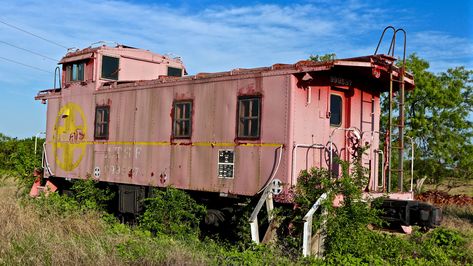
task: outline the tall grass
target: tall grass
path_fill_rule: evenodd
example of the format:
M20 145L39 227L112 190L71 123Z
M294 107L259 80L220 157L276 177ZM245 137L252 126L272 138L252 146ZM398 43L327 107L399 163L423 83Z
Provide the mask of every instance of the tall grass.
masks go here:
M0 263L8 265L46 265L83 264L116 265L120 263L111 243L113 236L105 234L104 225L98 217L97 213L89 212L80 214L78 213L65 216L51 214L46 216L41 215L42 210L30 205L21 206L15 198L15 188L11 186L0 187Z
M194 237L188 238L174 238L168 235L153 235L148 231L118 223L114 217L99 211L81 209L68 199L54 194L42 198L32 199L16 199L16 186L11 182L0 184L0 265L244 265L286 265L292 262L287 258L278 256L273 249L262 246L255 246L243 251L231 247L223 246L211 240L201 241Z
M248 245L244 248L229 244L207 239L201 240L194 236L184 237L161 233L153 234L149 231L118 223L114 217L100 211L81 208L74 199L53 194L35 199L16 198L16 184L6 178L0 185L0 265L290 265L303 265L314 264L321 265L344 264L388 264L424 265L467 264L473 262L473 232L471 220L473 210L471 206L463 207L448 207L444 209L445 218L443 227L426 234L417 231L414 235L401 237L372 231L362 226L357 234L352 234L349 238L342 233L339 240L332 240L332 244L340 245L339 254L327 254L327 260L303 259L298 257L300 250L290 256L284 255L284 249L259 245ZM347 244L354 246L353 251L347 251Z

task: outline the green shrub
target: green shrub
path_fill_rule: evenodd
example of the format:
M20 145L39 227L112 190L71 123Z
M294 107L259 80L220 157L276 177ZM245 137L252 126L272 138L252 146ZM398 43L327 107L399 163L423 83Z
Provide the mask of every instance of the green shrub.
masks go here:
M465 242L464 238L457 232L443 228L439 227L431 232L429 242L436 245L447 249L461 246L466 243Z
M61 195L56 192L52 192L47 195L41 195L35 198L25 197L23 199L23 204L33 204L38 215L43 218L51 216L60 216L65 217L70 215L79 213L81 209L79 205L76 200L70 197Z
M34 152L35 137L28 138L17 140L19 139L8 137L0 133L0 175L4 176L15 177L18 186L25 194L29 188L30 189L35 179L33 176L33 172L35 168L39 168L41 167L42 145L45 140L41 138L38 139L38 150L36 154Z
M72 196L77 202L82 209L94 210L98 210L102 211L105 210L109 202L114 198L114 194L111 190L107 188L103 188L99 187L99 183L94 180L90 177L88 177L85 179L75 180L71 189L72 191Z
M240 250L235 248L231 248L220 250L216 253L212 264L219 265L286 265L295 264L296 261L291 260L290 258L283 256L275 249L269 246L254 244L244 250Z
M199 224L205 213L205 206L198 204L184 191L169 187L163 190L155 189L152 194L155 196L145 199L145 211L139 219L140 225L142 228L150 231L156 234L166 234L176 236L199 236Z
M464 264L473 263L473 257L466 245L467 241L458 231L440 227L428 233L421 243L419 243L421 255L428 260L434 262L441 264L449 263Z
M35 198L30 198L29 196L23 197L23 203L31 203L36 206L40 217L55 216L62 216L62 217L74 214L80 214L89 211L99 211L106 219L110 219L110 215L105 213L105 208L114 195L115 194L108 189L102 189L98 187L98 183L91 179L89 178L82 180L76 180L71 188L71 195L66 194L62 195L57 192L50 192L47 194L42 194Z

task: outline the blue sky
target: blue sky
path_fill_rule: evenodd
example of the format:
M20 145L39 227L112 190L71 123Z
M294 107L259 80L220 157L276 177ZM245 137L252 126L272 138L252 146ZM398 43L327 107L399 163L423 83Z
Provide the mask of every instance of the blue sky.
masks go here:
M275 63L294 63L313 54L335 53L340 58L372 54L382 30L387 24L407 30L407 53L415 53L431 62L431 71L438 72L461 65L473 70L473 1L389 1L385 0L369 1L356 0L350 1L325 0L301 1L211 1L207 0L189 1L142 1L56 0L6 0L0 6L0 21L13 25L66 47L84 48L100 40L112 41L164 54L169 53L182 57L190 74L271 65ZM0 90L4 98L0 118L0 132L15 137L29 137L45 129L46 106L33 100L37 91L53 87L54 58L58 60L67 52L65 48L45 41L0 23ZM40 54L39 56L14 47L12 45ZM11 60L32 66L28 67L13 62Z

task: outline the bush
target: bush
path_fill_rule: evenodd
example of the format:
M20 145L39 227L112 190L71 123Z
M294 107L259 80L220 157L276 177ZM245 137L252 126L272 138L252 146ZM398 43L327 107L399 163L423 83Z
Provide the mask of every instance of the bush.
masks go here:
M294 210L278 208L277 214L282 223L280 227L278 243L285 254L300 262L303 217L312 205L325 191L330 195L322 207L328 211L325 244L325 254L324 265L426 265L467 264L473 262L463 235L454 230L438 228L426 234L416 230L412 236L396 235L372 229L384 223L379 217L379 210L372 207L380 203L380 201L367 202L362 199L362 190L366 185L368 180L366 171L356 159L351 165L345 162L340 162L342 166L342 173L340 177L331 179L329 171L324 169L311 169L307 171L302 171L294 191L295 206ZM332 201L335 195L343 195L343 205L337 208L332 207ZM313 220L313 233L319 228L322 220L321 214L315 214ZM322 263L316 260L311 263Z
M41 138L38 139L38 152L34 155L34 149L35 137L27 138L19 140L15 138L8 137L0 133L0 175L3 176L15 177L15 178L20 189L24 188L29 189L34 181L33 172L35 168L41 168L41 147L45 140Z
M140 225L142 228L150 231L156 234L166 234L176 236L199 236L199 224L205 213L205 206L198 204L184 191L169 187L163 190L154 189L152 193L154 197L145 199L145 211L139 219Z
M65 217L74 214L78 214L81 209L78 203L74 198L63 195L54 192L47 195L42 195L38 197L34 198L26 197L23 198L23 203L32 203L36 207L35 209L38 213L39 217L43 218L51 216L58 216Z
M59 216L63 217L74 214L79 215L91 211L99 212L104 217L108 215L105 211L108 203L114 196L114 193L107 188L103 189L98 187L98 183L88 177L87 179L81 180L76 180L71 188L72 193L61 195L57 192L50 192L47 194L42 194L35 198L31 198L28 196L23 197L23 203L31 203L36 206L40 217L55 216Z
M99 183L94 180L90 177L85 178L87 179L75 180L71 189L72 191L72 196L77 202L82 209L97 210L104 211L110 201L114 198L114 194L111 190L107 188L103 188L99 187Z

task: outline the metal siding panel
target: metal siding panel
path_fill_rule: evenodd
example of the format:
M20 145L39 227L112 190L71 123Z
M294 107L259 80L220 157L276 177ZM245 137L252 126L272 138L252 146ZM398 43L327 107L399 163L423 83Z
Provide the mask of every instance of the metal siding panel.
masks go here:
M248 195L252 195L259 189L258 185L261 181L260 170L260 147L249 147L239 146L235 148L235 188L229 191L230 193Z
M76 171L61 173L66 177L76 177L92 173L95 167L100 167L100 180L127 184L162 186L173 185L179 188L253 195L270 177L276 158L274 152L278 145L258 147L259 143L285 143L287 132L287 106L288 81L286 76L231 81L197 84L184 84L180 86L102 93L93 96L92 92L85 94L65 93L64 100L74 99L83 108L87 121L87 131L86 138L88 142L84 161ZM238 94L242 95L257 94L263 95L261 141L249 141L257 146L243 146L213 147L209 143L234 143L236 130L235 126L237 99ZM204 144L195 146L187 145L169 145L172 123L171 115L172 103L176 99L194 99L194 105L192 142ZM236 149L235 179L227 180L217 178L217 152L220 147ZM108 141L93 141L96 104L110 104L110 129ZM286 166L280 165L279 179L285 176L281 169ZM175 140L177 144L190 142L187 140Z
M56 174L58 170L58 167L55 161L52 142L53 140L53 136L55 133L55 120L60 108L61 99L49 99L47 102L47 119L46 133L47 131L46 140L46 146L45 144L46 150L47 160L49 164L52 174Z
M330 108L329 104L330 98L330 87L326 86L312 86L311 102L307 104L308 91L300 88L296 88L295 97L295 111L294 134L294 141L298 144L319 144L326 145L329 140L329 135L334 128L329 126L329 118L326 117L326 113ZM295 151L297 160L295 164L296 179L301 170L309 169L312 167L328 167L324 153L317 149L300 148ZM291 144L291 153L293 148ZM341 122L343 126L344 121ZM345 105L345 100L343 104Z
M289 97L287 97L288 92L291 88L290 86L289 75L278 76L266 77L262 79L261 84L263 92L261 135L261 139L263 143L280 144L284 144L287 148L280 150L278 146L262 147L259 150L260 162L259 166L260 172L259 171L260 178L252 188L248 188L248 193L255 193L265 185L269 180L279 160L279 152L283 151L278 171L273 178L279 179L285 184L289 183L289 176L286 174L288 154L291 150L286 142L289 129L288 119L289 111Z
M193 86L193 99L192 126L192 141L196 142L215 141L215 130L222 127L222 120L216 120L216 114L217 116L216 108L220 109L218 105L226 103L221 97L225 97L217 92L223 91L224 95L231 90L231 82L217 82L215 83L209 83L197 84ZM220 137L217 141L228 141L228 134Z
M170 157L171 155L171 169L169 179L170 184L178 188L189 189L191 177L191 170L190 166L191 162L191 150L188 146L174 145L171 148Z
M147 143L153 141L153 136L157 134L154 131L155 128L151 120L152 111L155 101L152 90L136 90L136 104L135 109L136 111L134 129L134 141L140 143ZM141 184L147 184L151 175L149 164L151 155L151 147L148 145L135 144L134 147L133 174L133 182Z
M203 147L196 146L192 148L192 176L189 182L191 189L202 191L224 191L226 192L231 189L233 180L219 179L217 176L217 170L218 150L226 147L217 147L213 148L207 146Z
M54 125L53 134L57 140L61 139L56 147L52 143L52 157L56 166L54 174L58 176L76 178L84 178L91 173L92 157L89 151L87 142L93 137L93 121L90 109L92 105L90 87L77 84L73 84L72 86L66 89L58 110L54 110L50 117ZM68 115L59 114L62 109ZM78 131L85 134L79 138ZM82 89L82 93L78 92ZM82 131L85 127L85 132Z

